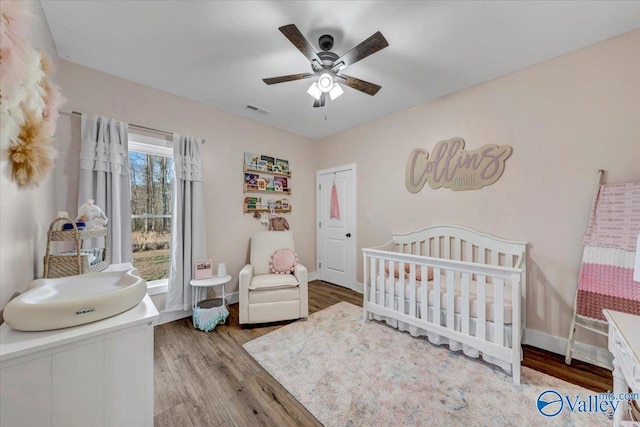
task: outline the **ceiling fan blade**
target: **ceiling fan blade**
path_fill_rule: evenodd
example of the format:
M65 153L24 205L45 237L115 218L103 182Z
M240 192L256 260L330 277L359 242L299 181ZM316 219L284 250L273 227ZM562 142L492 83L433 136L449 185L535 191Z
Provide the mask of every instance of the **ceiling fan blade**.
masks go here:
M301 73L297 74L275 77L262 79L268 85L298 80L309 78L315 75L312 73Z
M311 61L314 69L322 69L322 62L316 51L314 50L312 46L299 30L294 23L280 27L279 29L305 57Z
M345 85L365 93L372 96L376 94L381 88L381 86L353 77L343 74L336 76L339 78L345 80L341 82Z
M333 72L338 72L388 46L388 43L382 33L378 31L367 39L336 60L332 68Z
M313 108L321 107L325 106L325 93L323 92L318 100L314 100Z

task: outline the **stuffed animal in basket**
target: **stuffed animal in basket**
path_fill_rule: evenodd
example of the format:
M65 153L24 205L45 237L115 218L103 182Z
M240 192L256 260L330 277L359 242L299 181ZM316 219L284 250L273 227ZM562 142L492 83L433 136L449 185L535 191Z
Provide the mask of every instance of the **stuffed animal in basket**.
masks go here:
M101 208L95 205L93 199L88 199L86 203L80 206L76 220L77 221L83 221L87 224L87 229L99 228L103 228L107 225L108 220L105 214Z

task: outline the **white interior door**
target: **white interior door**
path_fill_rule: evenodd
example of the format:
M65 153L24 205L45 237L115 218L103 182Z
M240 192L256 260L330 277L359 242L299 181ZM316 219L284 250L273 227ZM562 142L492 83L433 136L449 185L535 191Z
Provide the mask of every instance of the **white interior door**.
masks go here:
M317 172L317 246L317 265L318 279L355 290L356 276L356 243L355 182L356 164L322 170ZM332 196L334 196L334 205L332 205Z

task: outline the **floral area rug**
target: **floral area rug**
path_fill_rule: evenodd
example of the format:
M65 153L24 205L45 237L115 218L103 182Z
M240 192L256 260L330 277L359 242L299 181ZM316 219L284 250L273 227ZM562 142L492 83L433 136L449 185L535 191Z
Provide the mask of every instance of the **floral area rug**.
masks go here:
M428 426L611 426L611 420L601 410L609 409L611 402L596 393L527 368L522 368L522 383L514 386L511 376L499 368L431 344L425 338L417 338L378 322L363 322L362 308L342 302L245 344L243 348L325 426L394 426L405 425Z

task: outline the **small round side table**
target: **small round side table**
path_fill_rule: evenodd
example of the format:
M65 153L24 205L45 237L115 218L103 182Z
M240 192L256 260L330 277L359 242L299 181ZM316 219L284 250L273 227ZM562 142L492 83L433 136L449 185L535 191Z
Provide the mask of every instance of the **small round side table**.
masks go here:
M198 280L194 279L189 282L192 287L192 309L196 310L199 302L206 298L208 288L219 286L221 287L222 297L222 301L220 306L226 306L225 284L231 280L231 275L226 275L221 277L215 276L205 279L200 279Z

